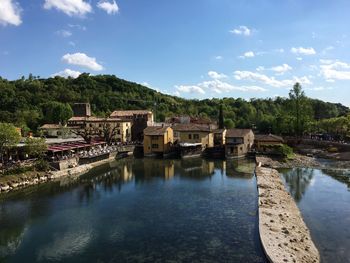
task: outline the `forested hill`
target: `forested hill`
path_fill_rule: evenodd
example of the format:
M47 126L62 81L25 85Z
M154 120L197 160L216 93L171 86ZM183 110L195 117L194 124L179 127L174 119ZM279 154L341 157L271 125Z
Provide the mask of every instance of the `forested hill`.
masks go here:
M0 78L0 122L11 122L21 127L33 130L44 123L63 121L71 115L71 110L69 106L76 102L90 102L95 115L104 116L116 109L149 109L154 111L157 120L161 121L168 116L183 114L208 118L217 119L220 106L222 103L225 117L225 123L227 127L255 127L262 132L289 133L292 119L290 111L292 102L287 98L265 99L253 99L248 101L238 98L234 98L195 100L188 100L173 96L166 95L141 85L120 79L112 75L105 75L91 76L87 74L81 74L77 79L57 77L45 79L36 78L31 75L27 78L23 78L13 81ZM308 120L311 121L342 116L349 114L349 108L342 105L324 102L308 98ZM63 113L57 114L51 110L60 107Z

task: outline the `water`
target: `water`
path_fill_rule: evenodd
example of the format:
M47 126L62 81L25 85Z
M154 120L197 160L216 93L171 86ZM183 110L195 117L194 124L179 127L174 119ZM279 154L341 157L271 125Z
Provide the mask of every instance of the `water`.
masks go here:
M246 161L235 163L231 161L208 161L200 159L184 160L161 160L147 159L141 160L125 159L96 169L75 181L65 180L36 187L18 193L14 193L0 199L0 261L9 262L266 262L261 247L258 235L257 202L256 182L253 174L254 164Z
M323 170L295 168L291 170L282 170L283 178L287 187L294 198L303 216L305 222L309 228L313 239L320 253L322 262L337 263L345 263L350 262L350 182L349 171L331 170Z

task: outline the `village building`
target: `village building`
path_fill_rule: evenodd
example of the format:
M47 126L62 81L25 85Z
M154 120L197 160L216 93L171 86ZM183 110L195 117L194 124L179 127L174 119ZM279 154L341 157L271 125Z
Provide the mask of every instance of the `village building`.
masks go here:
M78 136L72 132L71 129L66 126L64 126L60 124L45 124L40 127L39 126L39 130L45 138L74 138Z
M73 130L71 131L88 130L93 136L102 136L105 129L113 130L115 134L113 137L114 141L123 143L131 141L131 122L129 121L116 118L102 118L90 116L86 116L84 117L73 117L68 120L68 126Z
M149 126L153 126L154 120L154 116L152 111L146 110L117 110L113 112L112 112L110 116L110 118L115 119L113 118L122 119L120 120L131 122L131 140L134 141L142 141L143 139L143 132L145 128Z
M214 135L212 127L210 125L188 124L176 124L172 126L172 127L174 131L174 140L180 143L197 144L201 144L202 150L206 149L204 148L209 148L214 146Z
M252 130L250 129L228 129L226 132L225 141L226 139L225 152L225 156L228 158L242 158L246 156L247 154L252 148L254 141L254 134Z
M279 136L271 134L266 134L268 135L256 135L254 141L254 145L256 150L260 152L267 152L269 147L270 149L272 145L273 146L274 146L283 144L284 142L283 138Z
M173 144L173 128L169 127L150 126L145 129L143 133L144 133L143 139L144 155L146 156L159 155L163 155L169 153Z
M227 130L225 129L217 129L213 131L214 137L214 146L224 146L226 142L226 134Z

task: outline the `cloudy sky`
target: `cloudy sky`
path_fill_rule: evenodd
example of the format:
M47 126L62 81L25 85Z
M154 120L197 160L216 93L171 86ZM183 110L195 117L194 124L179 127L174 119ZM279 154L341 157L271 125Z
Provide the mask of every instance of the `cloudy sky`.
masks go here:
M92 74L114 74L119 77L146 85L163 92L188 98L236 97L248 98L283 96L287 96L289 90L295 82L300 81L308 96L334 102L340 102L350 107L350 2L346 0L178 0L10 0L0 0L0 76L9 79L16 79L31 73L36 76L47 77L56 75L77 77L81 72L88 72Z

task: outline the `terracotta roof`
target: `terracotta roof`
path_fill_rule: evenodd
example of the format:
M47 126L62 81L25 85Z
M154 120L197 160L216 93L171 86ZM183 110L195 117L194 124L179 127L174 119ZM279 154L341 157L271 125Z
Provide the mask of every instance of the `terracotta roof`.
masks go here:
M153 136L159 135L163 135L165 132L166 134L166 132L169 127L152 126L151 126L144 128L144 135Z
M121 111L115 111L111 113L110 117L130 117L134 115L141 115L152 114L152 112L148 110L123 110L125 111L119 110Z
M188 131L205 132L211 132L211 129L209 125L204 125L189 123L191 124L177 124L173 126L172 127L174 131L181 131L185 132Z
M282 137L275 135L271 134L268 134L264 135L256 135L255 137L255 141L259 141L274 142L279 142L283 143L284 141Z
M41 126L40 129L58 129L62 128L62 126L58 124L45 124Z
M230 138L241 137L247 136L246 135L253 130L250 129L227 129L226 136L226 137Z

